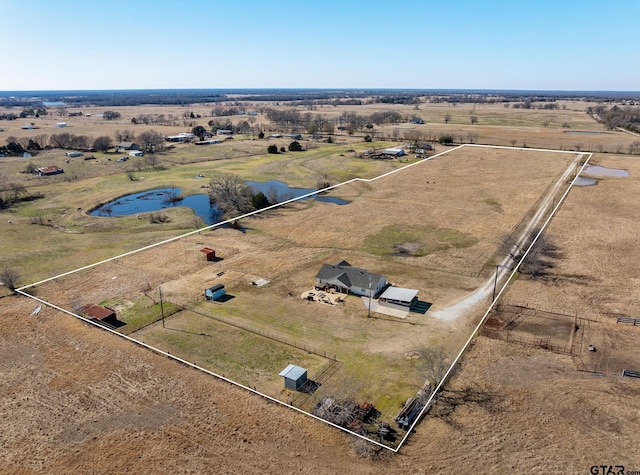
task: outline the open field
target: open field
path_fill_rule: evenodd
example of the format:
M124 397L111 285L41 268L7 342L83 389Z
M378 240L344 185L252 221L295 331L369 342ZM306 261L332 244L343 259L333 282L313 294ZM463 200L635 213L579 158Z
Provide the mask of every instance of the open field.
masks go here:
M452 320L438 320L433 315L470 293L489 280L505 236L512 234L576 157L572 154L523 150L467 147L433 158L371 182L356 182L337 188L337 193L353 202L344 206L311 201L293 204L242 220L245 232L222 228L206 231L36 286L37 297L71 310L91 302L128 308L145 296L157 305L161 288L165 301L200 313L182 312L165 318L166 326L156 323L130 335L286 402L290 395L278 389L278 364L310 365L310 375L321 367L322 361L311 361L280 342L301 341L300 348L315 347L320 355L333 354L342 364L339 373L323 384L303 408L310 410L325 397L370 401L381 414L380 419L392 423L403 402L420 390L425 378L417 352L442 347L451 359L468 337L481 308ZM418 289L434 313L414 314L401 322L390 317L370 319L359 298L349 297L345 303L333 307L301 300L298 296L313 285L320 265L344 260L383 275L400 286ZM276 342L246 344L246 338L225 336L227 322L258 333L273 334ZM222 282L233 297L222 304L202 303L203 288ZM216 249L220 262L207 263L198 251L203 245ZM272 282L265 288L253 287L250 282L261 276ZM398 254L396 247L410 243L416 254ZM494 186L498 175L502 178L501 187ZM225 319L222 325L214 319Z
M598 185L573 189L545 234L560 250L547 275L533 280L522 274L510 284L501 300L539 310L542 315L516 321L511 330L524 344L479 336L399 456L382 454L360 459L361 445L333 429L140 348L47 307L38 317L28 317L36 302L16 297L0 298L0 354L2 380L0 436L2 473L151 471L319 473L401 473L431 473L451 470L504 473L550 470L587 473L591 465L620 464L631 470L640 468L636 448L638 383L618 376L623 368L640 370L639 327L615 323L617 314L638 317L636 214L640 167L631 156L596 153L590 163L627 169L632 177L599 179ZM219 228L61 280L60 288L48 284L36 289L36 295L72 308L86 300L133 309L132 320L143 307L157 321L159 286L168 300L243 326L335 355L344 365L324 386L325 391L343 390L372 401L376 394L357 392L363 379L383 397L375 401L386 416L395 415L399 402L420 387L419 359L406 357L426 342L456 347L468 334L483 309L455 321L437 321L429 317L488 281L499 258L501 239L515 228L567 163L570 155L536 153L536 161L522 159L519 152L464 149L412 168L410 181L397 174L397 183L355 183L334 193L353 202L343 207L309 201L270 212L266 217L244 220L247 233ZM167 170L142 170L134 183L103 156L84 175L78 162L77 180L27 180L30 191L43 191L45 198L2 212L0 267L19 267L25 281L35 281L196 228L191 210L170 209L171 223L156 225L132 218L93 218L84 213L95 204L134 191L172 184L197 193L196 175L231 171L252 179L276 177L295 185L314 186L319 175L330 175L333 180L375 176L410 162L360 160L345 150L371 147L344 135L345 143L323 144L301 155L266 156L248 139L224 145L225 149L177 147L165 155ZM187 310L167 316L164 331L159 321L132 333L174 354L186 351L197 364L231 374L286 402L288 395L276 374L292 357L315 372L327 359ZM473 105L430 104L415 112L429 122L419 127L455 134L479 133L478 142L570 149L595 150L601 145L609 152L638 138L619 132L579 135L570 131L606 132L583 112L584 102L567 103L567 109L551 111L505 109L501 106L477 106L478 125L468 124ZM351 296L340 308L302 301L298 294L310 288L320 263L341 260L386 274L396 284L420 289L420 298L434 305L425 315L411 314L405 323L387 317L367 319L363 303ZM202 286L223 281L234 298L220 305L201 301ZM571 346L572 354L564 355L525 343L538 340ZM225 258L216 264L202 262L201 245L220 248ZM0 169L22 179L23 159L4 159ZM273 282L260 290L249 284L254 277L267 277ZM86 133L102 134L102 121L86 125ZM410 244L414 255L398 255L396 244ZM30 224L32 215L53 219L44 226ZM368 215L373 202L385 220ZM65 160L62 151L50 151L51 160ZM341 113L340 108L319 108L316 113ZM355 240L345 237L355 228L363 230ZM237 348L243 349L242 365L235 365ZM441 117L446 111L454 117L446 127ZM544 311L566 315L548 320ZM379 131L392 136L393 125ZM386 111L390 105L365 106ZM128 128L125 120L111 128ZM424 164L428 174L415 174ZM349 212L358 206L357 220ZM396 382L382 380L391 373Z

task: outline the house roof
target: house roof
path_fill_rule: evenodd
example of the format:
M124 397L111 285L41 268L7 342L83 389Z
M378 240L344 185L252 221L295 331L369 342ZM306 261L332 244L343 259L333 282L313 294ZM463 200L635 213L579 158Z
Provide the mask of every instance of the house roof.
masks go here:
M282 376L288 379L294 380L298 380L299 378L303 376L307 373L307 369L291 364L289 364L284 370L279 373L279 376Z
M113 316L115 316L115 311L109 308L93 304L88 304L82 307L81 312L82 313L91 318L94 318L100 320Z
M120 148L124 149L128 149L137 144L134 144L136 143L125 141L123 141L119 143L117 147Z
M405 288L394 287L390 287L385 290L381 296L380 294L380 299L387 300L393 300L406 302L410 302L418 295L418 290L411 289Z
M345 287L351 287L353 286L367 289L371 283L371 288L377 288L380 281L383 277L382 275L371 273L364 269L351 266L347 261L341 261L334 265L323 264L316 277L320 279L328 281L328 283Z
M215 292L221 289L224 289L224 285L222 284L217 284L213 286L207 289L207 290L211 292Z
M61 173L63 171L60 167L56 166L50 166L46 167L41 167L37 169L41 174Z

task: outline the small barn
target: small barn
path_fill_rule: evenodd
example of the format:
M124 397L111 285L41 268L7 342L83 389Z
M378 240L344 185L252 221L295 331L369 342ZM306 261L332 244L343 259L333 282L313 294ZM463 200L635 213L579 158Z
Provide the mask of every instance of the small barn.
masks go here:
M226 291L223 284L217 284L209 288L205 289L205 299L212 301L218 300L225 295Z
M66 152L66 156L69 157L74 158L79 157L83 155L83 153L78 151L69 151L71 152Z
M385 155L389 156L398 157L405 155L405 153L403 149L399 148L386 148L388 149L384 149L382 153Z
M55 124L55 127L60 128L62 128L67 127L67 123L63 122L59 122Z
M98 305L94 304L88 304L83 306L81 310L82 315L92 320L100 322L107 323L111 325L117 325L118 323L116 316L116 311L108 307Z
M213 249L206 247L201 249L200 248L200 252L204 253L207 261L215 261L216 259L216 251Z
M284 370L279 373L279 377L280 376L284 377L284 383L286 388L293 390L299 390L304 384L307 380L307 369L291 364L289 364Z
M41 167L37 169L38 174L41 176L49 176L64 173L64 171L62 168L55 166L50 166L46 167Z

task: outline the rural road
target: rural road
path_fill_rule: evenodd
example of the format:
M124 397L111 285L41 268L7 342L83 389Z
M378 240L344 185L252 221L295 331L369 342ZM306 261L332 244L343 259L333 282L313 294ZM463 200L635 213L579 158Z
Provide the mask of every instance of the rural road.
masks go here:
M573 184L572 174L585 154L580 153L571 162L559 179L549 189L536 212L517 238L508 253L496 267L497 277L495 273L478 289L452 305L432 312L432 317L445 321L454 320L466 314L474 308L492 297L495 282L497 281L498 292L502 293L502 289L506 284L505 277L512 273L515 265L520 265L526 254L523 254L519 262L514 262L511 256L521 254L528 240L532 237L537 239L537 236L531 236L535 229L542 229L543 221L549 211L555 214L555 207L559 206L555 199L563 185L570 180L569 189Z

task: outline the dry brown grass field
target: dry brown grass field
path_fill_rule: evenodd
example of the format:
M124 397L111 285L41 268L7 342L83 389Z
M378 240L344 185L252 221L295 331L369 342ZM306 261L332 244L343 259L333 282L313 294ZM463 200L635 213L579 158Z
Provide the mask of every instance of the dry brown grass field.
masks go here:
M406 355L430 347L444 347L450 359L461 349L481 309L449 323L431 316L489 280L503 238L512 232L569 164L575 155L523 150L503 150L467 147L421 162L371 182L357 182L337 188L336 194L353 202L344 206L319 202L303 202L242 220L247 232L216 228L38 286L35 290L38 297L70 310L91 302L131 307L144 296L157 301L161 287L165 300L186 307L202 301L205 287L222 282L234 298L223 304L203 304L201 310L251 328L318 349L321 354L335 355L344 366L310 399L308 410L322 397L348 396L373 403L388 423L393 420L403 402L416 393L425 380L420 373L420 363ZM285 346L270 344L251 352L244 364L239 365L249 343L230 345L217 324L197 314L184 312L166 319L171 332L156 322L131 336L286 401L290 394L280 389L278 371L291 362L308 367L310 373L320 369L322 361L309 361ZM315 275L322 264L344 260L386 276L398 285L418 289L422 299L432 304L430 312L412 315L402 322L387 318L369 319L360 299L352 296L336 308L301 300L299 296L315 284ZM423 256L398 255L395 246L409 243L428 250ZM222 260L214 264L205 262L198 250L205 245L215 249ZM270 286L257 290L250 282L259 276L271 280ZM225 345L224 357L205 351L206 347L218 349ZM503 186L494 187L499 176ZM283 357L272 361L279 350Z
M361 444L338 431L85 324L46 306L38 317L28 317L36 303L24 297L0 298L1 402L0 473L142 472L427 473L461 470L488 473L523 473L533 471L587 473L592 465L625 465L628 471L640 468L636 447L640 386L633 379L619 377L622 368L640 370L639 327L616 324L616 315L634 316L638 300L635 238L640 230L634 213L640 169L632 156L595 153L591 163L629 170L630 178L601 178L596 186L573 188L545 234L560 250L547 276L532 280L521 274L501 297L501 301L574 316L577 324L570 356L529 345L478 336L433 406L398 455L383 452L364 454ZM160 284L169 301L198 299L204 283L223 281L235 298L215 307L221 316L326 350L347 361L363 350L394 374L406 374L405 352L436 336L450 346L460 343L482 311L452 322L428 321L430 313L458 300L491 277L505 232L511 231L568 163L568 156L540 152L466 148L372 183L354 183L334 193L353 202L343 207L310 201L274 211L265 217L244 220L247 233L218 228L38 287L35 294L70 308L85 299L122 306L153 305ZM193 229L190 212L171 209L172 222L160 228L133 218L93 218L77 210L141 187L177 184L196 190L193 176L200 172L234 171L250 178L285 171L287 181L306 185L329 166L337 178L372 177L402 164L361 162L343 151L327 153L320 147L313 159L259 156L196 160L188 153L165 171L140 171L143 180L131 183L104 160L105 171L76 181L28 185L45 193L46 199L4 214L14 222L0 221L3 247L0 263L17 266L31 282ZM136 333L163 348L190 348L197 364L222 364L222 372L237 372L283 400L286 396L271 371L288 358L298 358L311 369L322 366L323 358L274 343L267 345L206 318L181 312L167 318L164 333L157 322ZM386 275L400 285L420 289L420 297L435 304L425 315L410 315L410 339L398 321L366 318L364 306L352 297L340 309L301 301L299 293L309 288L321 262L343 259ZM571 133L542 126L540 118L495 108L495 125L486 125L486 141L506 145L525 138L527 146L573 149ZM389 239L398 238L384 226L406 224L418 228L426 246L439 250L414 257L389 255ZM575 323L560 319L545 325L543 318L518 327L522 337L565 340ZM235 369L223 352L235 345L275 354L264 369L249 360ZM559 121L572 121L571 130L600 131L579 102L556 112ZM478 125L464 125L469 109L441 104L420 106L432 113L434 131L442 111L452 109L454 131L483 127L481 107ZM218 248L226 258L210 267L197 251L203 244ZM477 239L439 249L450 229ZM382 392L416 390L409 375L396 386L373 382ZM341 384L364 377L346 363L333 381ZM631 138L616 131L609 137L594 133L606 149ZM52 215L52 226L30 225L30 215ZM273 280L260 290L249 283L256 275ZM320 340L324 327L319 322L336 329L335 339ZM508 117L532 124L507 127ZM202 341L228 343L212 351ZM373 202L384 219L371 212ZM351 171L339 175L344 164Z

